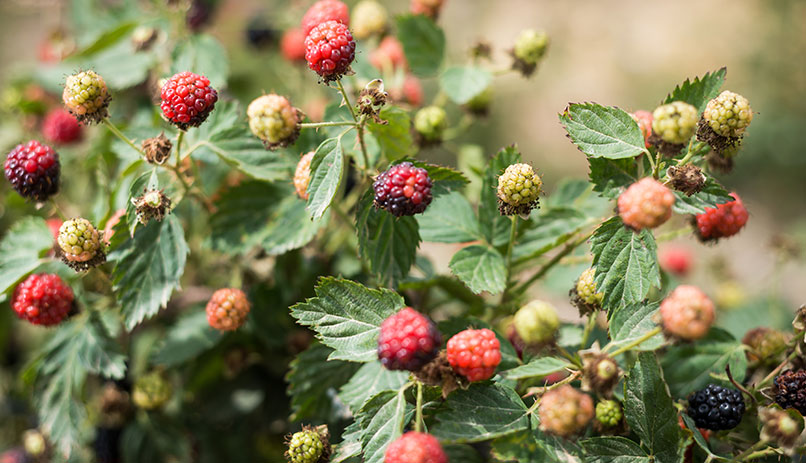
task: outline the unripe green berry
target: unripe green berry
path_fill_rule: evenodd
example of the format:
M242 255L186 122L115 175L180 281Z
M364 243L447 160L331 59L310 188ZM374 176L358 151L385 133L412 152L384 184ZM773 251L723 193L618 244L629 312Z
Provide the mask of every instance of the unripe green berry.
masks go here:
M620 423L623 417L622 409L619 403L614 400L603 400L598 402L595 408L595 416L597 421L603 426L607 428L614 427Z
M653 115L652 129L654 134L658 136L665 142L677 145L686 143L696 131L697 119L698 113L695 107L687 103L680 101L674 101L674 102L660 106L654 110Z
M601 305L603 298L603 293L599 292L596 292L596 285L594 280L595 272L595 268L587 268L581 275L577 281L576 288L577 294L581 300L588 304L595 305Z
M530 165L522 163L509 165L502 175L498 178L497 192L497 196L499 200L499 209L502 214L507 215L527 215L536 204L541 191L542 181Z
M703 113L703 118L714 132L725 137L741 137L753 118L753 113L748 101L746 98L738 94L725 90L719 96L709 101Z
M68 110L82 123L100 122L107 114L106 109L110 99L104 79L92 70L88 70L66 77L63 93L63 101Z
M153 371L139 378L135 383L133 388L132 399L135 405L146 410L153 410L161 407L170 400L173 394L173 388L170 382L158 371Z
M417 133L425 140L431 142L440 142L447 127L447 115L444 109L438 106L429 106L419 110L416 114L414 120L414 127Z
M352 32L355 39L364 39L377 34L381 34L387 29L388 14L384 6L374 0L363 0L356 4L353 10L351 20Z
M300 119L299 111L293 107L288 99L276 94L261 95L251 102L247 109L247 113L249 120L249 127L253 134L263 141L267 148L274 149L291 145L296 141L300 130Z
M513 50L514 57L528 65L534 65L538 63L541 58L545 55L549 44L549 37L545 32L532 29L528 29L522 31L517 38Z
M526 344L537 345L552 341L559 326L560 321L555 308L547 302L538 300L534 300L520 308L516 313L513 320L515 328L518 335Z
M72 262L86 262L91 260L100 252L102 252L102 245L99 232L88 220L81 218L77 218L64 221L60 227L57 240L63 256L65 260Z
M477 114L483 115L487 113L492 99L492 87L489 86L469 100L466 104L467 109L471 112Z
M292 463L316 463L319 459L324 451L324 445L318 433L313 430L307 429L293 434L288 443L288 447L287 456Z

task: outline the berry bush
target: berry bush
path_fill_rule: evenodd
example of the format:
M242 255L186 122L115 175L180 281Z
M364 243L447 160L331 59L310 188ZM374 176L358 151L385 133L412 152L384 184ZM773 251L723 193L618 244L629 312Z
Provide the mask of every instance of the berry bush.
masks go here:
M72 26L27 79L42 89L36 104L17 104L5 119L20 119L19 138L5 148L0 271L0 298L9 328L1 332L3 414L1 462L217 462L372 463L781 461L802 454L806 388L806 306L798 310L789 331L742 324L739 333L716 325L731 298L687 279L697 252L671 247L658 258L658 244L683 235L706 250L742 232L752 213L723 177L742 157L743 138L753 132L751 101L724 88L726 68L687 78L656 98L657 106L626 112L618 104L572 103L558 109L558 121L589 166L589 178L553 178L531 163L516 143L470 156L473 127L487 125L499 77L534 79L547 67L551 38L538 28L520 31L502 51L479 42L463 57L449 57L440 18L444 0L411 0L407 13L393 14L378 0L305 2L286 23L249 22L249 48L270 54L279 79L272 83L229 64L227 49L203 28L214 13L213 2L74 2ZM570 315L541 291L560 280ZM507 57L504 69L489 59L492 53ZM435 242L448 254L425 252ZM327 99L307 105L318 91Z

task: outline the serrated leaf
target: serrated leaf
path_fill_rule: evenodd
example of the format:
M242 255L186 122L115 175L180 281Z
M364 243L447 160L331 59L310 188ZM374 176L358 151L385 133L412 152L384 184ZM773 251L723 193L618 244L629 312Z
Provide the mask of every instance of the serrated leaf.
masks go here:
M440 87L451 100L459 105L467 103L475 97L486 90L492 80L492 74L488 71L484 69L475 67L453 67L448 69L441 74L439 79Z
M593 264L596 269L595 281L597 289L604 293L603 308L611 312L620 306L641 302L647 295L652 286L660 287L660 274L657 259L657 247L652 233L646 229L636 232L625 227L619 217L613 217L601 225L594 233L591 239L591 249L594 257Z
M443 194L448 190L453 190L458 189L469 183L469 180L465 177L463 173L452 168L438 165L430 164L421 161L413 160L411 162L417 167L423 168L427 170L428 174L431 179L434 186L431 192L436 196Z
M588 463L649 463L655 461L638 444L624 437L616 436L614 437L595 437L584 440L580 443L590 457L585 461Z
M383 367L379 361L374 361L365 364L355 373L348 383L343 386L339 394L339 398L344 402L356 413L368 399L384 391L396 391L402 387L408 381L409 373L402 371L392 371Z
M663 104L675 101L682 101L690 104L696 107L699 114L704 110L709 100L713 99L719 94L719 90L724 82L727 70L724 67L719 70L707 73L701 77L697 77L692 81L686 79L682 84L677 86L672 93L668 95Z
M334 452L331 458L332 462L335 463L353 462L353 458L359 456L361 452L361 438L362 430L358 423L355 421L348 426L347 427L342 434L342 441L334 446Z
M610 317L609 330L611 338L610 349L617 349L638 339L658 326L653 320L658 311L658 303L632 304L617 308ZM657 349L662 346L664 339L663 335L659 333L632 349L636 351L648 351Z
M455 391L448 398L435 416L436 422L430 431L440 439L454 443L466 443L483 441L525 430L529 428L527 409L518 395L514 390L496 383L474 383L468 389Z
M448 463L482 463L485 461L476 449L469 445L459 444L447 444L442 446L445 453L448 458Z
M27 217L12 225L0 243L0 294L6 293L28 274L33 271L44 261L42 257L53 247L55 241L45 220L37 217Z
M321 229L328 224L330 216L330 211L325 211L322 217L312 220L304 207L302 201L290 191L280 203L276 211L270 219L267 227L260 236L260 243L268 255L279 255L304 246L312 240Z
M541 377L554 373L562 371L570 367L567 361L554 357L542 357L531 360L529 363L501 373L505 378L517 380L530 378Z
M377 341L382 321L406 305L401 296L387 289L373 290L353 281L328 277L320 279L319 285L315 288L316 296L291 307L291 314L301 325L306 326L317 332L317 337L326 345L334 349L329 358L359 362L368 362L377 358Z
M125 327L129 331L145 319L154 316L161 308L165 307L174 289L178 288L180 278L183 274L189 250L181 223L175 215L169 215L161 222L152 221L137 232L133 238L127 240L115 253L116 264L112 274L112 278L117 299L121 305Z
M332 349L320 344L314 344L305 351L299 354L291 363L286 379L289 384L288 393L291 397L291 421L310 420L332 421L343 414L335 398L338 389L344 385L359 368L358 364L330 359L334 353Z
M178 41L177 45L172 54L172 73L187 71L206 76L210 81L212 86L219 90L226 86L229 70L229 64L226 51L220 42L213 36L206 34L193 34L182 40Z
M710 449L708 443L692 419L687 414L681 413L680 415L687 428L691 433L694 441L712 460L734 461L729 457L724 457L713 453Z
M152 356L152 363L169 367L176 366L194 358L216 345L222 337L222 332L211 328L207 320L206 311L198 309L179 319L168 331L163 342Z
M493 248L483 245L470 245L455 253L449 264L451 272L468 286L476 294L487 291L491 294L498 294L506 288L507 269L503 256Z
M450 192L435 198L423 214L416 215L416 219L419 225L419 230L422 240L427 242L456 243L474 241L483 239L473 208L464 196L457 192Z
M344 174L344 157L340 137L325 140L317 149L311 163L310 182L306 190L309 196L306 207L312 219L320 219L333 200L341 184Z
M365 463L383 463L385 452L389 444L402 435L406 423L410 420L413 413L413 407L406 402L403 389L399 391L385 391L373 397L361 408L356 417L362 429L361 443Z
M213 249L232 255L243 254L259 243L266 227L270 225L270 219L281 201L290 195L293 195L289 186L285 186L278 183L273 184L259 181L245 181L236 186L223 191L216 203L216 211L210 218L209 224L211 230L209 239ZM298 208L305 212L301 202L297 202Z
M497 188L498 178L509 165L521 162L521 155L516 145L511 145L500 150L489 162L486 167L482 185L481 198L479 206L479 220L482 231L488 242L495 246L499 246L507 243L511 224L509 218L501 216L498 209Z
M730 193L712 177L708 177L702 191L689 196L679 191L674 191L676 198L673 208L674 212L681 214L699 214L705 212L705 208L715 208L720 204L726 203L734 200Z
M616 199L624 188L635 182L638 176L637 169L637 163L632 159L621 159L589 158L589 162L590 170L589 177L594 187L592 190L609 199Z
M86 58L117 43L131 32L138 24L134 22L122 22L114 28L103 32L90 44L79 51L75 53L71 54L70 58Z
M511 434L494 440L492 443L491 455L495 457L497 461L523 463L544 463L548 461L553 461L543 450L538 444L534 433L530 431L525 431Z
M370 121L367 125L369 132L375 137L381 148L382 153L388 161L393 161L414 155L415 147L411 133L411 122L409 114L405 111L395 106L387 106L382 109L380 113L380 118L387 122L386 124L378 124Z
M637 123L629 114L618 108L601 106L597 104L588 103L584 104L570 104L559 117L573 143L584 153L589 157L613 159L632 158L642 153L647 152L643 135Z
M442 63L445 49L445 36L443 31L432 19L422 15L405 15L397 17L397 35L403 47L406 58L412 72L420 76L431 76L437 73Z
M554 208L533 216L534 226L519 235L513 250L513 257L516 263L534 259L563 244L591 222L585 215L576 209Z

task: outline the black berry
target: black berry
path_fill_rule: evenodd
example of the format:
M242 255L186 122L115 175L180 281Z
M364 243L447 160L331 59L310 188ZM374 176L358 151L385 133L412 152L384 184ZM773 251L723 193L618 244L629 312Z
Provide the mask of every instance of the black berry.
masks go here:
M395 216L407 216L424 212L432 200L431 190L432 182L425 169L415 167L409 162L404 162L393 166L378 176L373 184L375 207L386 210Z
M784 409L793 408L802 414L800 415L806 415L806 371L800 370L796 372L789 370L776 377L774 381L775 402Z
M744 400L740 391L712 384L689 396L688 414L694 421L697 427L716 431L732 429L738 425L745 410Z

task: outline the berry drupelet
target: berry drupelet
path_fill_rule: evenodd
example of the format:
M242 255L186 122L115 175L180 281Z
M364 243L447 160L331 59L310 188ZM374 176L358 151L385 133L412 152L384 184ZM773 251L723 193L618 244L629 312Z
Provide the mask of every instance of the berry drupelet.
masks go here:
M447 344L447 358L449 363L454 370L472 382L487 380L493 376L501 360L500 343L493 331L485 328L476 330L472 329L465 330L451 337Z
M745 406L741 391L713 384L710 384L703 389L695 392L689 397L687 413L694 420L696 427L716 431L732 429L738 425L745 410Z
M4 164L5 175L15 190L23 197L37 201L44 201L59 191L60 166L58 154L52 148L37 141L32 141L18 145L8 154Z
M441 335L432 321L409 306L390 316L382 323L378 343L378 358L387 369L417 371L437 356L441 342Z
M198 127L206 120L218 99L218 93L210 84L209 78L186 71L176 74L167 80L161 90L161 109L165 118L182 130L192 127Z
M425 168L417 168L410 162L404 162L393 166L380 174L374 182L373 187L375 193L374 200L375 207L385 210L397 217L408 216L424 212L432 200L431 190L432 182Z
M696 233L699 239L703 241L715 241L721 238L726 238L736 234L744 227L748 220L749 216L747 210L739 196L735 193L730 193L734 200L726 203L720 204L715 208L706 208L704 213L696 215L695 219Z
M429 434L413 431L406 433L390 444L385 454L384 463L448 463L448 458L438 441L435 437Z
M668 188L653 178L646 177L629 186L618 198L618 211L625 225L637 231L646 228L655 228L663 224L671 217L675 196Z
M70 287L66 285L58 275L52 274L33 274L17 286L14 291L10 305L18 317L36 325L52 326L60 323L69 313L73 306L74 296Z
M795 409L802 415L806 415L806 371L802 370L794 371L790 370L783 373L775 378L773 387L775 403L785 409Z
M312 29L305 38L306 60L310 69L316 72L326 82L337 80L350 71L350 66L355 57L356 44L347 26L340 22L331 20L320 24Z
M244 324L250 310L250 304L245 293L239 289L225 288L216 291L209 301L206 307L206 312L209 325L213 328L222 331L232 331L236 330Z

